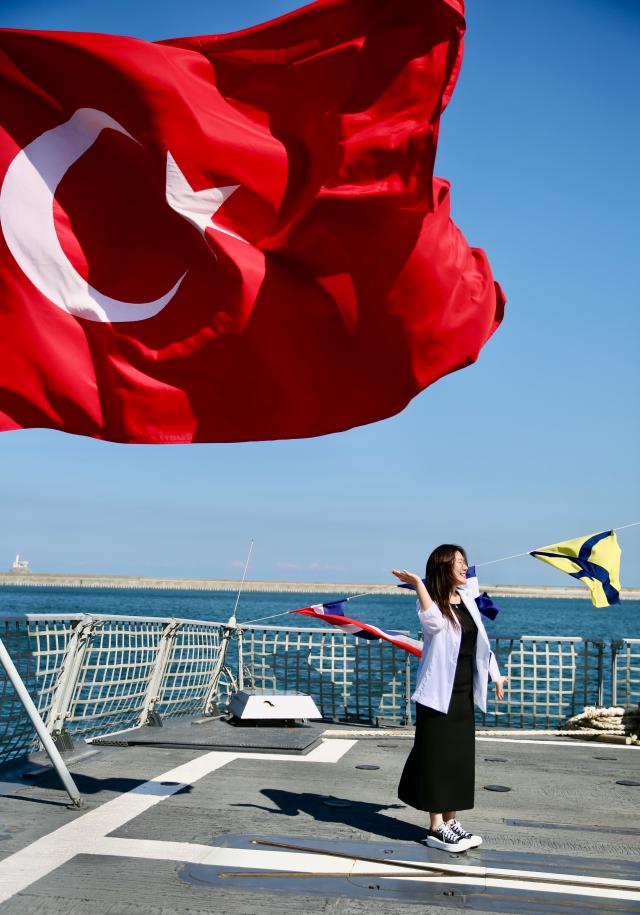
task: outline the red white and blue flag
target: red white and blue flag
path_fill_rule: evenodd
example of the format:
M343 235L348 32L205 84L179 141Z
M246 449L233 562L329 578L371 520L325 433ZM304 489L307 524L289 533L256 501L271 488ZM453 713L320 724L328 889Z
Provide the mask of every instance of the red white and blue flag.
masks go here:
M422 641L412 638L401 631L386 629L347 617L345 613L345 606L348 599L339 601L313 605L288 612L295 613L316 618L335 626L356 637L371 640L384 640L417 656L421 656L423 645Z

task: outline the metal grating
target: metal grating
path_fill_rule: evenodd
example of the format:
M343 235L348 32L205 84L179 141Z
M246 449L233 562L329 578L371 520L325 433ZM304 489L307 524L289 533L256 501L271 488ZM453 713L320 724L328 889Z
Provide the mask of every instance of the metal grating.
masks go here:
M201 624L195 623L182 623L176 628L171 647L159 686L157 702L153 708L164 716L175 716L194 715L202 712L221 647L220 631L222 627L218 624Z
M326 720L398 725L410 722L412 712L411 693L417 659L387 642L358 639L337 629L258 626L229 627L222 623L160 618L47 614L0 619L0 634L51 734L67 729L73 737L103 736L142 724L153 711L166 718L222 711L238 686L301 691L312 695ZM605 645L602 641L560 637L526 636L491 640L500 667L509 677L509 690L500 704L490 689L488 713L477 717L485 725L503 727L556 727L585 705L603 705L606 698L626 706L640 700L640 639L627 639L611 643L611 664L604 665ZM38 747L31 726L0 665L0 763L28 754Z
M356 639L343 631L314 628L300 628L241 626L238 631L241 642L242 674L240 681L247 688L258 688L298 690L312 695L324 718L335 721L359 721L373 723L403 724L408 722L407 696L410 686L408 654L387 642Z
M141 621L131 618L97 620L92 637L75 683L68 712L65 719L70 731L77 737L111 732L134 726L140 720L149 681L152 674L164 623L160 621Z
M640 704L640 639L631 638L613 641L611 646L612 656L612 705L630 706L634 704Z
M0 763L24 756L37 749L38 742L30 721L1 664L0 667ZM25 620L5 619L0 621L0 635L10 656L29 692L42 714L42 698L39 693Z
M585 706L602 704L604 643L599 640L587 640L577 637L522 636L518 638L492 638L494 652L502 673L509 678L504 700L498 703L494 692L490 690L486 716L479 715L480 720L485 724L507 727L545 727L558 726Z

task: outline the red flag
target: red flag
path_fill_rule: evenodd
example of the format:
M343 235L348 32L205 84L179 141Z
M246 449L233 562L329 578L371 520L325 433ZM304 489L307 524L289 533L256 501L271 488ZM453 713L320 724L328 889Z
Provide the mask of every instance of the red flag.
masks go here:
M312 617L335 626L345 632L359 638L370 640L381 640L386 641L418 657L422 656L423 642L409 636L403 631L383 629L377 626L347 617L341 612L333 613L330 609L344 602L313 605L308 607L287 611L291 613L296 613Z
M469 247L449 218L449 184L432 176L440 114L450 98L460 66L464 25L462 0L323 0L272 22L230 35L152 42L95 34L0 31L0 429L46 427L121 442L237 441L310 436L337 431L393 415L434 379L472 362L501 319L504 300L482 252Z

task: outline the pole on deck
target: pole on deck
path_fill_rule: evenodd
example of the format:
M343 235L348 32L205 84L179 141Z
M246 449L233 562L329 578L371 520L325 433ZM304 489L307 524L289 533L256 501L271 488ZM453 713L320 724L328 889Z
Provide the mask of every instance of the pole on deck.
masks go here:
M79 792L58 750L26 688L24 683L9 654L1 638L0 640L0 662L3 666L39 737L71 800L76 807L82 807L83 803Z

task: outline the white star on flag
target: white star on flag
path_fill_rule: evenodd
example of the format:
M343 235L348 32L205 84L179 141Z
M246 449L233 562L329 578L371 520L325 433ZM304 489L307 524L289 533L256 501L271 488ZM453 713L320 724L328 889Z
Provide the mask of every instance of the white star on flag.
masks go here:
M198 229L204 237L206 229L213 229L247 243L245 239L229 229L217 224L212 218L222 205L240 185L214 187L197 191L193 189L180 169L172 155L168 151L167 156L166 183L166 199L169 206Z

